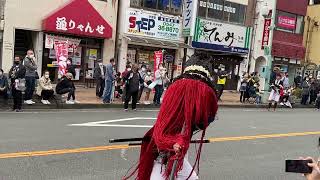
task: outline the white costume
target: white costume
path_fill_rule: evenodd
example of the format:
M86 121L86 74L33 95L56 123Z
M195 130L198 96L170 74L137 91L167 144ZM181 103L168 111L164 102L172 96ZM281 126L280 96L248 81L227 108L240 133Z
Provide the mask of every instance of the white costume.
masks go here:
M280 98L280 86L282 86L281 83L283 81L279 80L276 80L273 86L274 87L271 92L268 100L270 101L279 102Z
M151 180L165 180L164 174L165 172L165 165L162 165L159 161L155 160L152 172L150 179ZM189 177L190 173L191 175L192 167L186 158L185 157L183 164L182 170L178 172L178 176L177 176L176 180L185 180ZM199 179L196 173L195 174L194 170L189 180L197 180Z

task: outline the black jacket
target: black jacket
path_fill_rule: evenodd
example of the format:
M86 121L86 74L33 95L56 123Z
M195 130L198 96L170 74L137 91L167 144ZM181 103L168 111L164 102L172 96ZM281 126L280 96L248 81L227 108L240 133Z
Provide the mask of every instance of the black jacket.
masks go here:
M94 70L94 78L97 79L104 77L104 76L106 72L106 68L104 65L103 68L104 74L102 74L100 67L101 66L97 66Z
M26 69L24 65L21 64L17 66L16 65L12 66L12 67L9 72L9 77L11 80L11 82L14 82L15 79L21 79L25 78L26 73Z
M130 92L134 92L139 91L140 85L144 83L144 81L140 75L140 73L138 72L135 73L131 70L124 78L124 79L126 83L126 90Z
M74 79L76 75L75 66L73 65L68 65L67 68L67 72L72 74L73 76Z
M56 91L58 94L61 90L71 88L75 89L75 87L73 81L68 79L69 78L64 77L57 85L56 87Z

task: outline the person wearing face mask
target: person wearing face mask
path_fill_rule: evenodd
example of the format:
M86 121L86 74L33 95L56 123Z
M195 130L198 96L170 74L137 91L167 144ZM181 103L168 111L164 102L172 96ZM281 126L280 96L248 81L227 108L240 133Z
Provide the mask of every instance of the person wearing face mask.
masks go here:
M72 58L68 58L67 63L67 72L72 74L73 75L73 79L76 75L76 73L75 68L72 62Z
M98 62L98 66L95 68L94 73L94 77L96 81L96 95L99 99L100 98L102 97L105 86L105 76L106 68L103 64L102 60L101 59Z
M106 66L105 79L105 86L103 96L103 103L105 104L109 104L111 103L112 89L113 83L115 79L114 70L115 63L115 59L113 57L111 60L110 58L110 63Z
M145 100L144 104L149 105L150 105L150 101L149 100L151 91L152 90L147 87L152 83L153 78L150 68L147 72L147 73L144 79L145 86L144 90L146 94L145 96Z
M228 75L226 71L225 72L225 68L221 68L218 72L217 88L218 92L218 100L222 101L221 100L221 97L223 93L226 83Z
M318 87L316 86L318 86L315 80L315 78L311 77L310 82L310 99L309 104L312 105L315 103L317 97L318 91Z
M5 106L8 102L8 96L7 92L8 88L8 80L6 76L5 77L4 72L1 68L0 71L0 97L3 97Z
M66 74L57 85L56 88L56 93L62 95L68 93L68 95L67 99L66 104L74 104L78 101L75 101L75 91L76 89L72 80L73 77L71 73L66 73Z
M15 55L14 63L9 72L9 77L11 80L11 87L13 99L14 101L13 110L17 112L21 112L22 110L22 93L25 89L26 88L24 82L23 83L26 73L26 68L22 65L20 61L20 57L16 56Z
M25 66L26 70L26 78L25 76L26 82L26 83L25 102L24 100L25 104L31 105L35 103L36 102L32 101L34 90L35 92L36 79L40 77L38 77L37 69L38 67L36 63L34 54L33 50L29 50L28 49L27 54L23 61L23 65Z
M302 105L306 105L309 98L310 90L310 84L309 79L310 81L309 77L306 77L301 86L302 88L302 98L301 103Z
M136 111L136 107L139 90L140 84L144 83L143 82L143 80L138 71L138 67L139 68L137 64L134 64L131 71L130 71L124 79L126 80L127 84L126 86L127 88L126 98L124 106L124 110L127 111L128 111L128 105L131 98L132 100L132 110Z
M43 76L39 79L39 84L37 88L37 95L42 97L41 103L42 102L44 104L52 104L49 101L49 99L53 96L54 92L53 87L51 83L49 72L50 71L45 71Z
M143 79L145 79L145 77L147 73L146 65L142 65L140 70L139 71L140 77ZM144 83L141 83L140 85L138 97L137 101L138 99L138 104L140 104L140 100L144 89Z
M156 106L160 105L161 103L161 97L163 93L164 89L164 82L166 71L166 70L162 63L160 63L157 70L156 69L155 76L155 80L157 83L155 87L155 92L154 99L153 101Z
M131 70L131 65L128 63L127 63L125 71L121 74L121 76L123 79L122 78L123 84L123 93L122 100L123 104L125 103L126 91L126 81L124 77L128 76L127 75Z

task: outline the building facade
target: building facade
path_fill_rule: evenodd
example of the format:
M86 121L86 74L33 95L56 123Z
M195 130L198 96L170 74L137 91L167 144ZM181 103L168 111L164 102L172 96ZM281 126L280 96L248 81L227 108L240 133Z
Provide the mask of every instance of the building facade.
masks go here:
M28 49L33 49L35 53L39 74L45 70L49 70L52 79L58 79L58 71L60 63L65 61L66 58L72 58L73 63L76 68L76 80L85 81L86 78L92 77L94 67L98 59L103 59L106 64L110 58L114 57L116 33L117 13L117 3L113 1L87 0L32 0L28 1L20 0L11 0L6 2L4 9L4 18L2 54L0 58L2 60L0 65L6 73L13 64L13 60L16 55L24 57Z
M4 22L4 14L5 0L0 0L0 66L1 68L2 58L2 52L3 38Z
M242 73L247 71L248 57L249 53L251 36L252 30L251 26L252 12L251 10L255 1L241 0L213 0L200 0L195 2L197 12L196 14L194 32L188 39L189 45L192 47L188 49L187 53L188 57L194 53L200 53L207 54L212 57L212 62L214 66L214 70L217 72L219 68L224 68L229 74L226 86L226 89L232 90L236 90L238 86L238 82Z
M151 1L137 0L119 1L119 16L117 49L118 59L118 70L122 73L125 69L127 62L147 65L151 70L155 70L160 62L163 62L168 71L169 78L173 78L177 73L181 72L181 67L183 55L183 49L185 45L181 35L182 31L182 20L181 16L183 0L170 0L166 1L156 0Z
M306 19L304 35L304 44L306 48L305 65L304 64L305 72L311 74L312 74L318 78L319 80L320 78L320 53L319 49L320 43L320 1L314 1L308 6L307 15L305 19Z
M250 70L251 72L255 71L261 73L262 89L268 89L267 85L272 78L269 76L271 71L276 67L280 69L280 71L289 73L290 81L292 82L295 76L303 71L302 65L305 55L305 48L303 45L304 17L307 11L308 2L304 0L265 0L263 1L258 1L256 8L256 18L254 31L252 55L250 61ZM272 58L267 58L269 53Z

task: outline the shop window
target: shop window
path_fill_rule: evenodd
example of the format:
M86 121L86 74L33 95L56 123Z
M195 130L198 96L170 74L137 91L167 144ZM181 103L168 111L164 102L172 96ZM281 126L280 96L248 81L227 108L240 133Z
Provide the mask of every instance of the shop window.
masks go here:
M314 0L314 4L320 4L320 0Z
M298 34L302 34L304 30L304 17L299 15L294 14L282 11L277 11L276 20L276 26L277 30Z
M143 1L139 0L131 0L130 2L130 6L135 7L141 7L143 3Z
M207 18L211 19L222 20L228 22L240 24L244 24L246 13L246 6L244 5L231 2L223 0L200 0L199 3L198 12L198 16Z
M181 14L182 4L182 0L130 0L130 6L133 7L140 8L144 8L161 11L174 14Z
M144 7L153 9L157 9L157 0L144 0Z
M208 12L208 18L219 19L221 20L223 16L224 1L222 0L209 0L207 4Z
M302 34L304 31L304 17L302 16L297 16L296 30L295 33L298 34Z
M205 18L207 14L207 1L199 1L198 14L199 17L204 17Z

